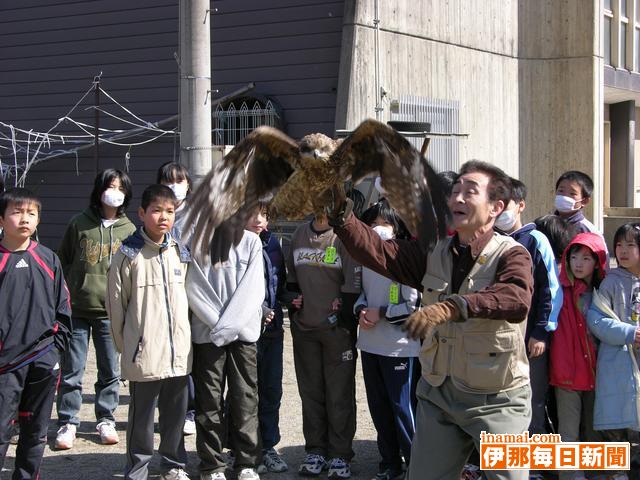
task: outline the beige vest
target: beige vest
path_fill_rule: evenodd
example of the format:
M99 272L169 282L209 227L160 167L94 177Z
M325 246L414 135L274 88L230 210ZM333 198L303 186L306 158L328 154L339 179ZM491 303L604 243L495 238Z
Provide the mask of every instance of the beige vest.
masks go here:
M423 376L432 386L440 386L448 375L458 389L471 393L491 394L512 389L529 384L529 366L524 339L526 319L518 324L500 320L470 317L466 322L449 322L439 325L425 338L420 355ZM422 282L424 289L422 299L423 306L445 300L451 294L452 256L450 250L451 238L438 243L428 257L427 270ZM479 291L493 284L499 257L507 250L520 244L509 237L495 234L478 257L469 274L462 283L458 293L462 295Z

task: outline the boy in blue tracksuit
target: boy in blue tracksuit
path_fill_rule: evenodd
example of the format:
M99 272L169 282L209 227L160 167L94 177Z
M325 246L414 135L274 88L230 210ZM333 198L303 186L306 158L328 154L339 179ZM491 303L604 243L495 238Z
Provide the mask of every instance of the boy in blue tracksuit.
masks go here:
M0 245L0 339L0 468L4 461L13 431L12 425L17 415L20 428L13 479L37 479L45 448L47 431L60 369L60 359L68 344L72 328L70 299L59 258L50 250L30 239L39 222L41 203L29 190L15 187L0 196L0 229L5 230Z
M283 251L278 240L268 229L267 204L261 203L247 222L246 229L259 235L263 248L262 252L263 256L266 292L263 307L263 329L257 344L258 391L258 416L263 458L264 469L270 472L279 473L287 470L288 466L274 448L280 440L279 421L279 412L282 395L283 359L283 342L284 336L282 307L279 300L286 289L286 274Z
M512 197L507 207L496 221L495 225L497 229L513 238L525 247L531 256L534 276L534 290L526 327L525 340L529 355L532 396L532 418L529 430L532 433L547 433L545 408L548 386L548 358L547 353L549 333L556 329L560 308L562 304L562 291L559 287L558 272L552 248L546 236L537 230L534 223L522 224L521 215L525 208L526 186L517 179L512 179Z

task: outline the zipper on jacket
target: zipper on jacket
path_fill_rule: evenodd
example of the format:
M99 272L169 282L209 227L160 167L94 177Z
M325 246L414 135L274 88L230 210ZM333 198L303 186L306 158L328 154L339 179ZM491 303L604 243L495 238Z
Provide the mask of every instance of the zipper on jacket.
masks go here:
M140 336L139 341L134 352L133 358L132 359L132 363L136 363L135 362L142 349L143 336Z
M163 283L165 296L165 302L167 313L168 322L169 330L169 339L171 354L171 367L172 373L175 373L174 363L175 357L175 353L173 340L172 315L170 307L167 276L165 269L164 258L162 248L160 248L159 260L160 260L163 279Z

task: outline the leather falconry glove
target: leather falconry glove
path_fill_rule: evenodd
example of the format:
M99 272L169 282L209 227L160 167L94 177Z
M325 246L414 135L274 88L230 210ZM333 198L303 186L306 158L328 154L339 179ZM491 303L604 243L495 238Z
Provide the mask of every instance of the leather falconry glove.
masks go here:
M416 340L425 338L428 332L437 325L450 321L458 321L461 315L458 306L452 301L445 301L423 307L416 311L408 318L404 324L403 329L407 332L407 336Z
M336 185L331 190L330 203L325 208L329 225L332 227L340 227L344 224L346 219L353 209L353 201L345 196L344 189Z

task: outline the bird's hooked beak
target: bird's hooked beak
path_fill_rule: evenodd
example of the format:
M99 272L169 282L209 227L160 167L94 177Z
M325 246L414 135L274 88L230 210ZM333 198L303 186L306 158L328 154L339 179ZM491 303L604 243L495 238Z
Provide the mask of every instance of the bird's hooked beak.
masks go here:
M312 160L316 160L321 156L321 152L317 149L313 149L313 150L309 149L305 149L300 152L302 156L308 159Z

